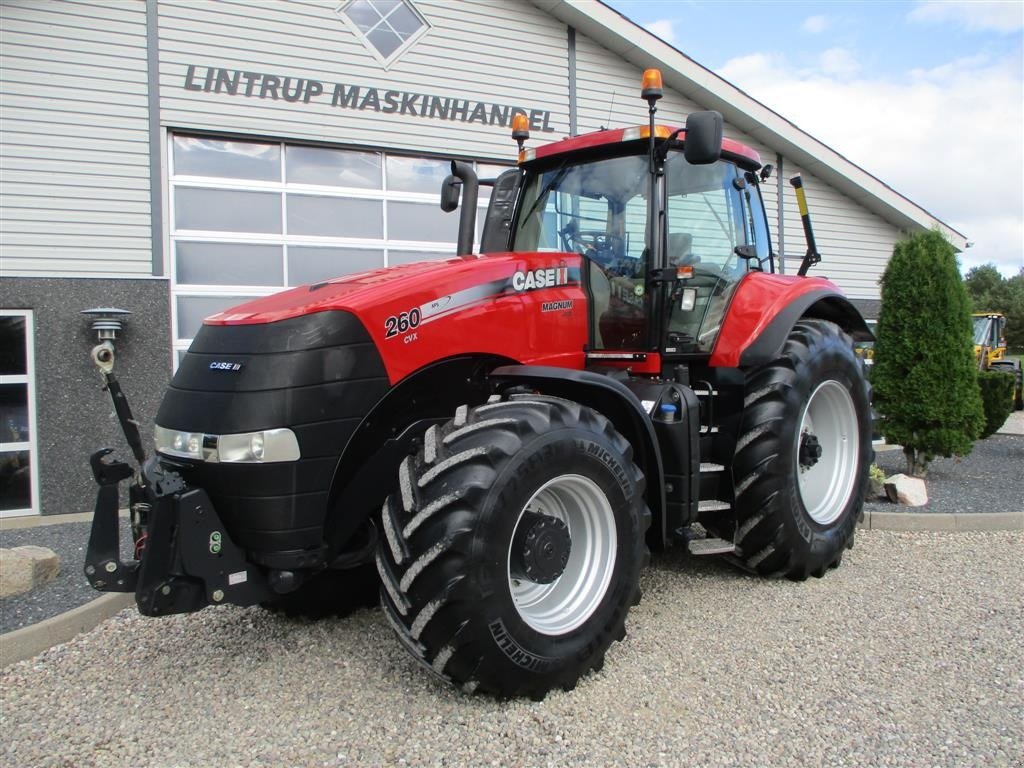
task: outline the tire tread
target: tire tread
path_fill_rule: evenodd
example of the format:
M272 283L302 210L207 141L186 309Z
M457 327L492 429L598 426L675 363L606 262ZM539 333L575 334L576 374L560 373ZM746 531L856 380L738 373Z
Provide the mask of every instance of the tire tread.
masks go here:
M570 401L544 395L523 394L474 406L460 406L452 420L438 429L419 453L401 462L398 502L392 497L384 504L385 534L378 547L377 566L382 580L381 597L389 621L406 648L431 674L461 686L464 691L541 699L551 687L574 688L579 678L604 664L603 647L585 663L541 685L525 675L512 683L498 684L481 674L484 659L478 642L467 639L468 620L451 633L438 619L461 604L488 599L481 587L466 576L472 529L458 523L461 514L471 521L474 507L482 502L490 490L496 472L528 438L565 426L580 424L608 438L625 459L638 494L644 493L644 475L632 461L632 447L604 415ZM625 638L625 610L616 624L608 629L608 642ZM651 513L644 503L639 535L643 539L651 523ZM629 603L635 604L641 597L639 587L630 593ZM645 565L650 556L644 543L642 561Z

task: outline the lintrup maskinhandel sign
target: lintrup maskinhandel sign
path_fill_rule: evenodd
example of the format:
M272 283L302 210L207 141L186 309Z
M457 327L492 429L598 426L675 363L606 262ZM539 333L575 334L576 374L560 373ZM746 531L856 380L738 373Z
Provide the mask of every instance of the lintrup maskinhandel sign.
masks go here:
M188 65L183 82L186 90L306 104L329 100L334 107L426 118L510 127L513 115L526 114L532 131L551 132L551 111L444 96L359 85L326 82L314 79L204 66Z

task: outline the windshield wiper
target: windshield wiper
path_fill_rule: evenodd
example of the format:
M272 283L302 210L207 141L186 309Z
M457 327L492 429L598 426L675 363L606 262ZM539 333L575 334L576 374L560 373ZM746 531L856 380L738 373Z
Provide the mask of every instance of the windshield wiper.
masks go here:
M537 209L556 185L560 183L565 176L569 171L571 167L563 164L545 186L541 190L534 202L526 213L520 216L520 222L528 219Z

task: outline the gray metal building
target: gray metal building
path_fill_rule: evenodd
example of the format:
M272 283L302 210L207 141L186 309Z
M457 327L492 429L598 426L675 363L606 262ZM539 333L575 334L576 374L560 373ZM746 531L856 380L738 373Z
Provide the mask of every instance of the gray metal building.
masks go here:
M798 263L805 250L799 217L786 178L802 172L813 210L819 248L828 258L821 270L867 308L878 302L877 282L897 238L907 231L937 227L961 250L965 237L716 75L596 0L220 0L1 0L0 22L0 516L85 511L94 493L86 456L102 445L122 446L115 420L87 354L95 338L79 311L96 306L118 306L133 312L118 343L118 371L149 440L150 420L176 360L205 316L247 298L329 276L452 254L458 223L436 206L449 158L474 159L484 172L515 161L509 128L513 113L527 113L536 143L597 129L645 123L647 109L638 97L641 71L655 65L664 72L666 95L659 105L659 122L681 124L692 110L714 108L725 114L728 135L754 147L778 170L765 192L784 271Z

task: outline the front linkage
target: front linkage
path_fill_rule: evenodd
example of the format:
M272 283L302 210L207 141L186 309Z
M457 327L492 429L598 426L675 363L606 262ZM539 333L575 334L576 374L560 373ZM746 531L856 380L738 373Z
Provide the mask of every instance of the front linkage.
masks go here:
M93 358L102 375L123 431L140 468L136 473L128 463L106 459L113 449L105 448L90 456L91 471L99 487L84 568L85 576L96 590L108 592L135 592L139 612L153 616L196 611L214 602L247 606L269 599L272 595L262 571L246 562L245 554L231 539L205 491L189 487L173 464L157 457L145 459L136 421L113 373L114 349L108 341L93 349ZM119 505L119 484L134 476L129 487L132 531L135 539L135 559L123 562L120 556Z

